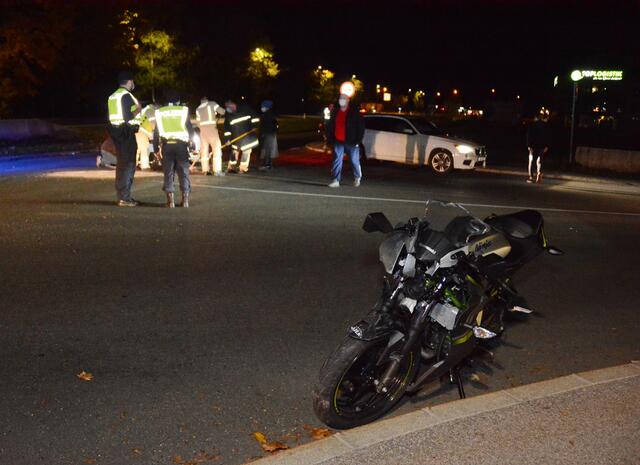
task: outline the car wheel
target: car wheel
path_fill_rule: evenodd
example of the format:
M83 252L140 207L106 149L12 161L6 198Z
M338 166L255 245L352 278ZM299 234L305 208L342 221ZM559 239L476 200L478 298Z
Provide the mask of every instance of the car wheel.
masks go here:
M436 174L441 175L448 174L453 168L453 159L451 153L443 149L437 149L432 152L429 161L430 166Z

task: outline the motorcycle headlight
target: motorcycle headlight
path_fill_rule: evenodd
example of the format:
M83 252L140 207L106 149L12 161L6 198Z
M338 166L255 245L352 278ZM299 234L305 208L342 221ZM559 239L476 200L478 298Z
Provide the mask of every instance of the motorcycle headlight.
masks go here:
M200 143L200 139L198 134L197 133L193 133L195 134L192 136L192 140L195 145L198 146Z
M468 154L473 152L476 150L472 147L464 144L460 144L455 146L457 151L462 154Z

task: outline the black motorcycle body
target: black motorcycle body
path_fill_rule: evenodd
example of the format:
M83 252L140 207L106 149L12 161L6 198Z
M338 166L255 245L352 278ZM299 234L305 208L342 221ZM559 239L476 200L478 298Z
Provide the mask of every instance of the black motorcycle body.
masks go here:
M545 250L554 255L561 255L561 251L549 245L545 236L543 217L538 211L530 210L499 216L493 215L483 220L475 217L460 205L429 200L425 219L414 218L394 228L381 212L367 215L363 228L367 232L379 231L388 235L379 247L379 257L386 272L382 296L367 316L349 328L345 339L323 365L314 394L314 408L318 417L329 426L336 428L348 428L373 421L391 409L406 392L415 392L423 385L446 375L458 385L460 396L464 398L464 389L459 373L459 366L472 355L481 342L498 337L503 331L503 318L506 311L530 313L523 298L519 296L510 283L515 272ZM433 211L439 208L447 213L434 216Z

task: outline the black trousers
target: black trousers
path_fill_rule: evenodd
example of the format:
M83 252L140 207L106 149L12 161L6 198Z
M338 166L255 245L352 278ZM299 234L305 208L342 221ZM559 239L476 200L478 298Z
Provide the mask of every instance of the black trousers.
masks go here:
M183 193L189 193L191 189L189 174L189 169L190 165L187 144L181 141L168 141L162 143L162 162L164 174L164 181L163 190L169 194L175 192L174 183L174 178L177 171L179 180L180 188Z
M117 127L109 126L109 132L116 148L117 154L116 174L115 185L118 200L131 200L131 189L135 173L137 144L135 136L136 128L128 125L124 124Z

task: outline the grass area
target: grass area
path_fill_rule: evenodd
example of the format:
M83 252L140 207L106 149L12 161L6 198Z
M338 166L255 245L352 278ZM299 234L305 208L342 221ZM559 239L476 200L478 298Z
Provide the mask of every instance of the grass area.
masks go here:
M316 116L308 116L305 118L301 116L284 116L282 117L278 117L279 129L279 134L287 134L311 132L316 131L321 121L321 118Z

